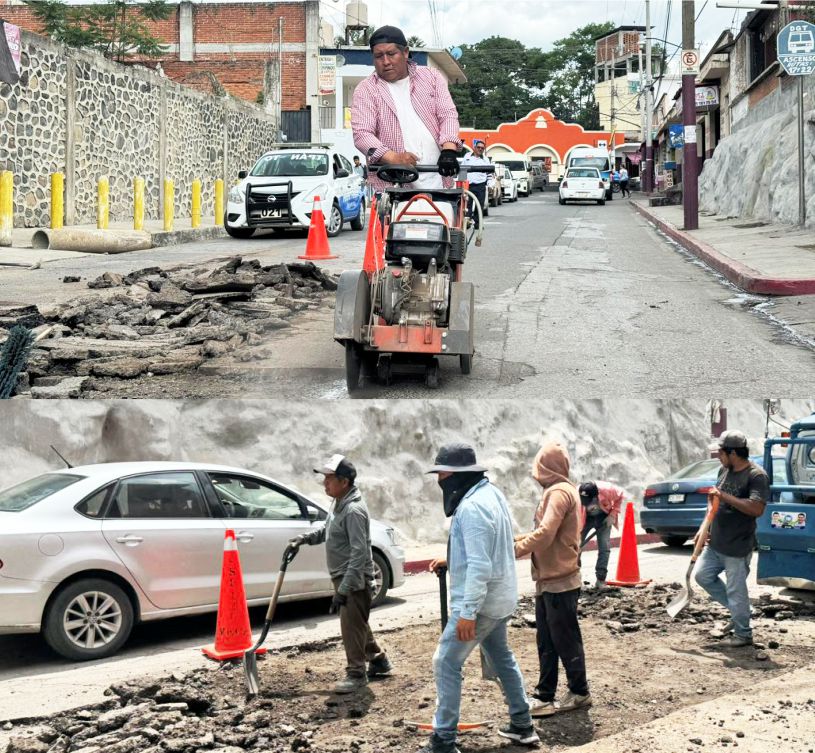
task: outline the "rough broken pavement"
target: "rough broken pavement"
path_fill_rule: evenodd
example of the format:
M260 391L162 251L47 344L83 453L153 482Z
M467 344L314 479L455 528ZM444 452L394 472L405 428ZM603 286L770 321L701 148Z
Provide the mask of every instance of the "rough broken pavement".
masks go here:
M380 635L395 665L394 676L373 682L364 692L342 697L331 694L331 686L343 671L344 655L338 641L274 652L260 663L261 696L247 703L242 671L234 664L111 687L105 707L69 712L36 728L13 728L7 753L185 753L208 751L215 753L312 751L316 753L415 751L424 738L410 727L410 722L431 720L435 697L430 658L439 632L435 622ZM627 749L626 736L674 713L743 689L750 693L755 686L811 664L815 659L815 606L763 597L754 608L756 638L762 649L726 649L708 635L714 620L724 614L704 598L671 622L663 609L680 587L675 585L585 593L580 607L594 707L537 721L545 749L564 750L590 743L593 751ZM705 712L692 735L680 729L663 733L666 750L677 751L732 747L749 748L758 724L788 740L784 751L804 751L791 731L798 719L815 714L815 699L780 701L760 698L764 710L752 715L729 712L720 703L721 714ZM465 672L462 714L467 721L490 721L494 727L462 735L461 753L517 749L495 735L494 724L505 721L500 691L494 684L481 680L474 660ZM510 639L530 687L534 683L537 664L532 601L524 599L510 624ZM604 737L614 741L604 747Z
M257 261L236 257L219 266L201 265L164 270L153 266L125 275L107 272L87 284L89 288L100 291L42 311L34 306L0 305L0 342L8 328L20 322L42 337L35 346L17 392L30 391L31 397L78 397L99 378L132 379L146 374L159 375L195 370L206 359L241 349L245 358L252 359L251 346L262 344L277 330L289 327L292 316L306 309L332 305L336 279L309 262L263 266Z

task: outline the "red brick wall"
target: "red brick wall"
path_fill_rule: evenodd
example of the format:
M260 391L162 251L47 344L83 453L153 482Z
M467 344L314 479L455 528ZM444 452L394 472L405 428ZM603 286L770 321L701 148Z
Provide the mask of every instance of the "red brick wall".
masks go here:
M301 3L230 3L225 5L201 4L193 6L194 43L225 44L269 44L269 52L196 53L194 62L180 62L176 52L141 62L153 68L159 62L169 78L201 90L211 92L213 88L208 73L213 74L228 93L255 102L263 87L266 60L276 59L280 16L284 19L283 43L305 43L305 5ZM306 105L305 53L283 53L283 110L298 110ZM29 7L0 5L0 17L27 30L40 33L42 29ZM149 23L150 30L166 44L179 44L178 9L167 20Z

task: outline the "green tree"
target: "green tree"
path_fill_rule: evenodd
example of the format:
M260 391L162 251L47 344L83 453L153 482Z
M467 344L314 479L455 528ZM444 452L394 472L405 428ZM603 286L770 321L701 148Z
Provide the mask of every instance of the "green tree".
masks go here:
M521 42L503 37L491 37L471 45L461 45L462 55L458 62L467 77L467 83L452 85L450 91L458 109L460 122L463 127L494 128L502 122L510 121L525 114L535 106L527 81L530 52Z
M108 0L94 5L70 6L59 0L25 0L43 26L47 34L57 41L70 46L93 48L109 58L121 62L133 57L160 57L165 50L160 39L151 32L150 22L167 19L175 11L175 7L162 0L146 0L140 3L133 0Z
M423 48L426 46L424 41L419 37L414 35L407 38L408 47L412 49L419 48Z
M534 55L530 67L529 84L541 93L546 107L559 119L580 124L587 129L599 129L599 114L594 94L595 39L613 29L614 23L607 22L600 24L593 23L585 25L568 36L555 42L552 50Z

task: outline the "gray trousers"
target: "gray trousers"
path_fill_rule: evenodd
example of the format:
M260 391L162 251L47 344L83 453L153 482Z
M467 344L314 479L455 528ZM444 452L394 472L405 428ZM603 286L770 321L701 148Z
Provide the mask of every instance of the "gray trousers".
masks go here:
M347 661L346 673L350 676L363 677L366 673L366 663L385 655L375 638L368 623L371 607L371 592L368 588L358 591L354 591L347 595L347 602L339 611L341 634ZM342 579L334 579L333 584L336 592Z

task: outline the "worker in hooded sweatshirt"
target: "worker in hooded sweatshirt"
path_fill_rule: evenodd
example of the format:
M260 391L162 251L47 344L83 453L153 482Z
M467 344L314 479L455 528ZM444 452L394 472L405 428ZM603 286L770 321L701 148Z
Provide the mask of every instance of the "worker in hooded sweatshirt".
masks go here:
M569 478L570 460L567 450L558 442L546 442L538 452L533 463L532 475L544 490L534 517L534 531L515 538L515 554L517 559L531 553L533 579L536 586L536 626L540 673L538 683L532 695L530 712L533 717L544 717L560 712L589 707L591 703L586 674L584 649L577 614L581 583L581 574L578 562L581 536L581 504L577 489ZM559 704L555 702L560 661L566 672L568 691Z

